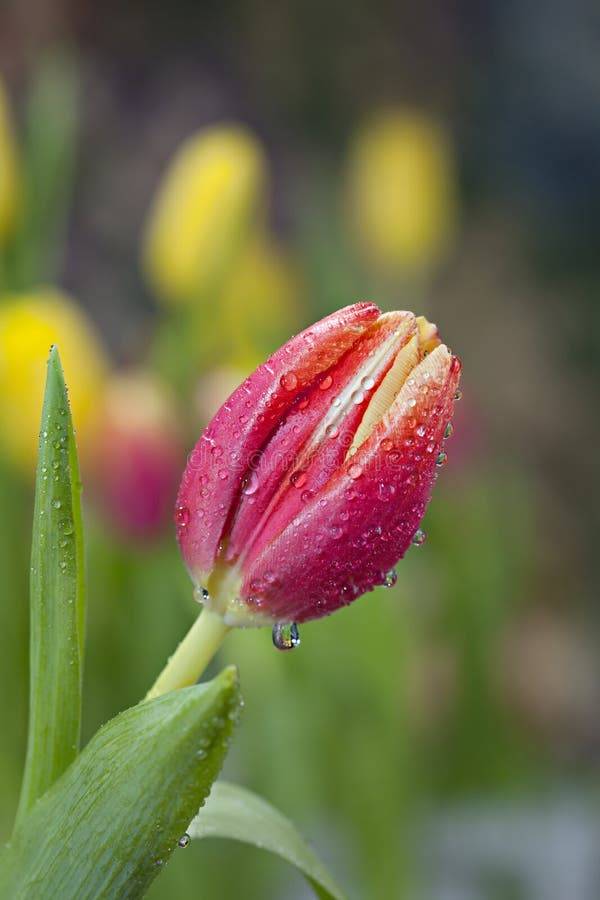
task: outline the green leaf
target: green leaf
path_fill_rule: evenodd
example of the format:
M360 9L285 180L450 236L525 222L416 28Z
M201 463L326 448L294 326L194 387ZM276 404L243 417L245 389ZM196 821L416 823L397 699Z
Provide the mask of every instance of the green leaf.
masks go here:
M207 794L223 762L239 713L240 701L236 669L229 667L211 682L174 691L123 712L101 728L59 781L43 796L20 825L0 859L0 897L18 900L40 896L70 900L140 897L168 859Z
M205 806L187 829L189 836L194 839L210 837L230 838L268 850L295 866L307 879L313 888L316 895L324 900L344 900L345 895L336 884L316 855L296 829L292 822L259 796L241 787L223 782L216 782Z
M65 382L57 349L52 347L48 363L46 387L43 405L36 485L30 579L30 701L27 755L18 815L18 821L67 768L78 753L80 736L85 597L80 493L81 489L76 447Z

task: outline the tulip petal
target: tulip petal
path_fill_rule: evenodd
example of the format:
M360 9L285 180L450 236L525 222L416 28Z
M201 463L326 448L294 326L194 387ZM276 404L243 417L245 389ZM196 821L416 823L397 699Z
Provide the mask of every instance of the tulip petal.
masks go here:
M267 443L242 492L236 518L230 534L226 558L232 560L250 553L254 555L298 513L302 505L327 482L335 470L343 461L371 398L394 362L399 347L416 339L416 322L412 313L396 312L383 315L362 335L359 341L306 392L299 396Z
M336 312L294 337L254 371L221 408L204 432L189 458L179 491L175 516L179 545L187 566L196 582L203 581L214 565L222 539L253 460L296 398L345 354L380 315L379 309L372 303L359 303Z
M326 615L383 582L386 573L406 552L423 515L428 501L446 426L451 417L461 362L440 344L412 372L390 408L355 454L345 461L321 491L305 504L297 516L252 560L247 560L241 592L242 598L251 598L260 613L268 613L274 621L304 621ZM265 599L261 603L260 588L265 590Z

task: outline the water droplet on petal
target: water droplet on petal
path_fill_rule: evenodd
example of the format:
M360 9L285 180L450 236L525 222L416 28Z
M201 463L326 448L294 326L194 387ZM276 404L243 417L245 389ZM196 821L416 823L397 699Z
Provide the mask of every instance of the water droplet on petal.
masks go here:
M280 383L283 388L288 391L292 391L296 388L298 384L298 380L296 375L292 372L288 372L281 376Z
M425 531L419 528L414 534L411 543L415 546L420 546L425 543L426 539L426 535Z
M416 433L419 437L423 437L426 433L426 429L424 425L422 424L416 428Z
M333 439L338 436L339 430L337 426L333 424L331 424L326 427L325 432L326 436Z
M373 378L369 376L366 376L361 379L361 383L365 390L371 390L375 386L375 382Z
M384 438L381 443L381 446L383 450L387 452L393 448L393 443L391 439L389 438Z
M300 638L298 628L296 623L277 623L273 626L272 635L273 645L279 650L284 651L289 651L297 648L300 644Z
M320 389L324 391L329 389L333 383L333 379L331 375L327 375L319 385Z
M442 467L446 464L447 460L447 454L443 451L441 451L438 455L436 461L436 466L441 467Z
M453 431L453 427L451 423L448 423L444 431L444 439L448 438L452 435Z
M349 467L348 472L349 477L355 480L361 477L363 471L361 466L357 464L354 464Z
M393 569L386 573L384 578L383 585L384 587L389 588L393 587L397 581L397 573L395 569Z
M258 490L259 484L259 480L256 472L252 472L245 484L243 491L244 494L249 496L254 494Z
M190 512L187 506L182 505L177 507L174 515L175 523L180 527L184 527L189 524L190 516Z
M460 400L462 397L462 391L459 389L457 389L455 393L454 398L456 401Z
M191 841L191 839L188 833L184 833L179 839L177 843L178 847L184 849L188 847Z
M302 471L296 471L290 478L290 484L296 488L301 489L305 484L307 480L307 476L306 472Z

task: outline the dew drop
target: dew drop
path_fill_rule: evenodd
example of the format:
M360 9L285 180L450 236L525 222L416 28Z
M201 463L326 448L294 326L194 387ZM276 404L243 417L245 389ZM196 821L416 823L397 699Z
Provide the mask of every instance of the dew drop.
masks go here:
M333 379L331 375L327 375L319 385L320 389L324 391L329 389L333 383Z
M373 378L369 376L364 376L361 380L362 387L366 390L371 390L375 386L375 382Z
M387 572L384 578L383 585L384 587L389 588L393 587L397 581L397 573L395 569L392 569L388 572Z
M453 427L451 423L448 423L444 431L444 439L448 438L452 435L453 431Z
M272 635L273 645L279 650L284 651L289 651L297 648L300 644L300 638L298 628L296 623L277 623L273 626Z
M396 489L392 483L388 482L380 482L378 488L378 493L379 497L382 501L387 502L394 496Z
M256 493L258 489L259 485L259 480L256 472L253 472L247 480L243 490L243 494L250 496Z
M413 397L408 400L408 406L412 408L414 408L416 405L416 399Z
M288 372L281 376L280 383L283 388L288 391L292 391L296 388L298 384L298 380L296 375L292 372Z
M424 425L422 424L417 427L416 432L416 433L419 437L423 437L426 433L426 429Z
M194 598L197 602L203 604L207 602L210 598L209 592L206 588L201 586L195 587L193 592Z
M174 516L175 522L179 527L185 527L189 524L190 518L190 512L188 506L182 505L176 508Z
M381 443L381 446L383 450L387 452L391 450L393 447L393 443L391 439L389 438L384 438Z
M357 464L354 464L349 467L348 472L349 477L355 480L361 477L363 471L361 466Z
M325 429L325 433L328 438L334 438L338 436L339 430L337 426L333 424L329 424Z
M356 405L359 405L365 401L365 395L363 391L357 390L359 391L354 391L351 395L352 402Z
M337 539L341 537L343 533L342 528L336 524L332 524L329 529L330 534L333 538Z
M184 849L188 847L191 841L191 839L188 833L184 833L177 842L178 847Z
M290 484L296 488L301 489L305 485L307 480L307 476L306 472L300 470L292 474L290 478Z
M411 543L415 546L420 546L425 543L427 537L425 531L420 528L414 533Z
M459 389L457 389L455 393L454 398L456 401L460 400L462 397L462 391Z
M229 476L229 472L225 469L220 469L218 472L218 476L220 480L224 481L225 479L226 481Z
M53 508L58 509L60 509L62 505L61 501L58 499L54 499L52 502L52 504Z
M442 467L446 464L447 460L447 454L443 451L441 451L438 455L436 461L436 466L441 468Z

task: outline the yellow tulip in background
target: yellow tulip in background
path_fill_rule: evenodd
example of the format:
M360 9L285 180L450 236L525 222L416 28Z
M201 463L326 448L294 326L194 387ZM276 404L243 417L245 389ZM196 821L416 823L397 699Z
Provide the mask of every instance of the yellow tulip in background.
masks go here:
M37 454L39 426L49 348L54 343L58 344L65 371L68 375L73 418L77 429L78 445L83 461L92 441L95 415L108 367L104 351L90 321L72 299L56 289L45 289L24 294L0 297L0 436L1 452L30 477L34 474Z
M17 155L8 100L2 81L0 79L0 246L3 244L12 227L17 209L18 189L17 164Z
M300 276L292 261L283 248L269 235L259 231L249 242L231 271L224 285L219 304L220 335L228 361L250 371L281 342L285 335L296 328L301 320L300 309Z
M239 125L218 125L203 129L188 139L178 151L163 178L150 213L144 242L143 257L147 278L160 299L173 302L189 300L208 295L218 286L224 274L231 266L251 229L263 218L265 203L266 163L260 143L249 130Z
M347 197L352 231L358 246L371 264L384 272L417 272L435 265L447 249L456 222L456 177L452 150L447 134L437 122L423 113L406 109L398 109L385 112L363 123L352 140L347 167Z

